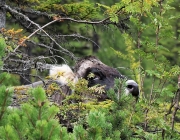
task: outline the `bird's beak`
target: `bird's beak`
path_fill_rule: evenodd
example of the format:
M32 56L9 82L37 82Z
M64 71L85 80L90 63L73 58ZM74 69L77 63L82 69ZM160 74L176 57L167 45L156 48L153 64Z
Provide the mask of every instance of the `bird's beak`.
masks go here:
M133 80L127 80L126 83L126 91L125 91L127 95L130 94L131 94L136 97L139 97L139 87L137 83Z

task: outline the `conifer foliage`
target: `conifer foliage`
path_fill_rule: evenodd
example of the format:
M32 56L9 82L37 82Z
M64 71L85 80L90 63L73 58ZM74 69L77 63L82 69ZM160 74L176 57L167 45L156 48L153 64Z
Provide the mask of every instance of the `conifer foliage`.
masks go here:
M177 86L178 81L180 84L179 33L180 29L179 4L179 0L126 0L116 1L73 0L46 0L18 0L14 1L10 0L0 0L0 86L0 139L11 140L95 140L117 140L122 139L139 140L143 139L151 140L155 139L174 140L179 139L180 131L180 85ZM104 91L99 85L89 88L86 79L80 79L75 87L72 83L68 85L74 92L64 100L60 106L54 103L50 102L48 97L52 91L61 92L57 84L52 84L48 90L38 87L27 90L25 94L18 92L18 96L14 96L14 86L21 84L25 84L40 80L44 82L45 75L47 75L46 64L50 64L67 63L72 64L77 60L79 56L90 55L97 55L105 63L113 64L116 67L125 69L124 73L138 82L140 90L140 96L137 101L133 97L124 95L124 81L116 80L114 88L107 92L109 99L105 101L99 102L94 98L92 93L98 91L100 95ZM26 100L18 103L20 105L14 108L11 103L18 98L23 98L27 96ZM92 97L90 100L86 97Z

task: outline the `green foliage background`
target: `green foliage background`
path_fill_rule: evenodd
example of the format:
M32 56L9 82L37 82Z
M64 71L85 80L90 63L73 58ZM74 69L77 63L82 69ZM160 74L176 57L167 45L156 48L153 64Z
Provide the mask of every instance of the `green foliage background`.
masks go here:
M16 1L6 1L9 6L21 8L22 12L31 9L35 11L45 12L49 17L44 16L31 16L29 18L40 25L44 25L55 18L66 17L81 21L85 21L88 23L70 22L67 20L55 23L45 28L48 33L55 37L60 45L72 52L79 57L87 55L96 55L101 61L110 66L117 68L123 74L137 81L140 86L141 93L139 101L135 103L132 97L123 96L119 99L115 96L117 93L113 91L108 91L113 102L103 104L95 103L96 107L94 108L93 104L86 104L87 110L82 109L78 115L77 120L73 121L74 129L73 133L68 133L65 126L60 126L56 114L65 108L71 110L72 105L58 107L49 103L43 89L39 88L29 91L29 94L34 100L22 104L22 109L8 109L13 92L10 86L19 83L16 76L5 73L0 74L1 83L0 92L0 138L3 139L89 139L95 139L99 140L104 139L111 140L120 139L179 139L180 130L179 113L179 95L177 81L180 74L179 60L179 30L180 26L179 9L179 0L167 0L163 1L151 0L141 0L101 1L85 0L83 1L69 0L62 1L58 0L50 0L46 1L36 0L18 0ZM0 64L2 68L4 59L6 55L17 47L18 42L14 37L18 38L19 32L23 36L27 36L31 33L27 30L23 31L17 30L24 28L18 23L12 23L12 15L7 12L6 28L10 30L13 35L6 31L0 38L0 55L2 60ZM41 42L50 44L50 39L41 38L35 35L30 39L37 43ZM32 51L32 55L45 55L46 50L37 46ZM108 22L99 24L91 24L87 22L101 21L108 18ZM56 54L69 60L70 65L74 64L67 55L59 53ZM75 36L67 36L60 40L55 36L56 34L63 35L77 35ZM62 59L57 57L57 63L63 63ZM49 58L46 62L51 62ZM27 48L19 48L23 50Z

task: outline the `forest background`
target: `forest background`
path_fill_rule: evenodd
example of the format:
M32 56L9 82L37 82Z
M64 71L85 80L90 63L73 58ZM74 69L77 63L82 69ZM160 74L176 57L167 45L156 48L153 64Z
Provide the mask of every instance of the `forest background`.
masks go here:
M68 137L79 139L120 139L178 139L180 134L179 93L178 77L180 73L179 61L180 49L179 50L180 13L179 0L114 0L100 1L86 0L82 1L74 0L49 0L45 1L37 0L0 0L0 23L1 33L0 38L1 56L2 60L1 65L1 106L0 121L1 119L1 134L0 138L12 137L16 139L21 139L25 138L34 139L47 138L51 139L55 138L59 139L59 130L62 130L64 139ZM7 87L27 84L41 79L47 76L48 71L43 69L40 64L59 64L66 63L73 67L77 59L89 55L95 55L104 63L117 69L129 78L136 80L140 87L140 98L138 103L132 107L133 103L127 105L125 101L131 102L126 96L117 101L114 97L114 102L106 111L91 111L86 119L76 125L74 133L70 134L66 132L64 127L58 126L57 132L45 135L46 131L51 129L53 124L58 123L47 121L50 119L56 121L53 117L46 117L42 120L33 118L36 123L31 125L27 123L28 119L22 119L22 116L28 116L26 110L29 106L35 110L39 110L37 106L33 108L30 103L24 105L22 111L18 114L19 110L15 110L16 115L8 115L14 113L7 109L9 102L4 102L12 93ZM32 90L32 96L40 92L43 97L37 97L37 101L42 99L44 101L44 91L40 89ZM44 109L54 110L53 116L60 110L47 104ZM18 122L23 122L27 128L24 134L21 130L23 126ZM106 117L110 110L114 112L114 116ZM88 129L83 128L82 122L87 122ZM98 116L99 120L93 119L94 116ZM13 119L18 124L13 124ZM41 134L39 130L45 130ZM30 137L30 131L34 134ZM6 119L7 115L11 116ZM122 121L118 122L119 118ZM95 128L94 124L97 124Z

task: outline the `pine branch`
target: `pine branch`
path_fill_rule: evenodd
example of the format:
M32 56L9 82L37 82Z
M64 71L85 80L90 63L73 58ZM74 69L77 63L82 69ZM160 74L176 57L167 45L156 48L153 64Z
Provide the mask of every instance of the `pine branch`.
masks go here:
M1 120L6 110L6 105L8 98L9 94L7 93L9 93L9 89L8 89L4 92L6 93L2 93L0 94L5 94L5 95L2 105L0 115L0 120Z

